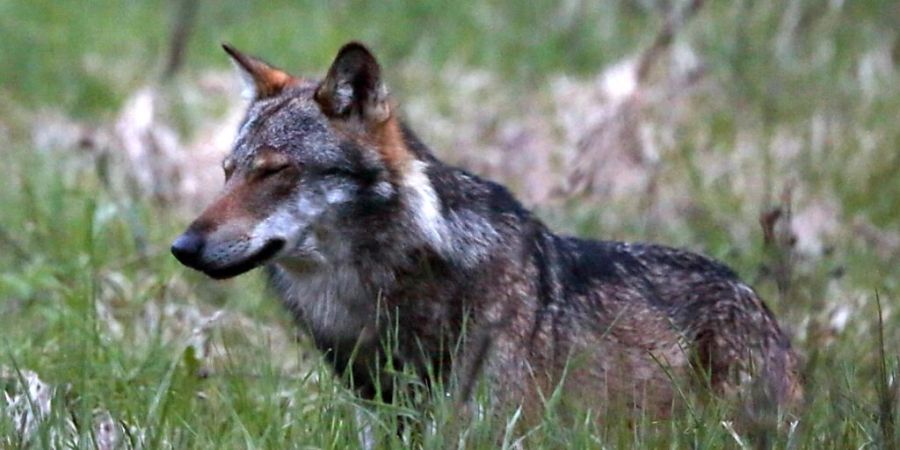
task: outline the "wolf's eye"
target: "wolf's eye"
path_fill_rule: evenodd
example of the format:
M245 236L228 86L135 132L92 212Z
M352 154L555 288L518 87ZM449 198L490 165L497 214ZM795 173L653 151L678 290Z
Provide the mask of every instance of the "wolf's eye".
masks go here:
M293 166L293 162L288 156L283 153L268 149L261 150L253 161L251 168L254 177L267 177L281 172Z
M276 165L272 164L261 166L256 168L257 172L262 176L266 176L273 175L277 173L281 172L290 167L290 163L280 163Z

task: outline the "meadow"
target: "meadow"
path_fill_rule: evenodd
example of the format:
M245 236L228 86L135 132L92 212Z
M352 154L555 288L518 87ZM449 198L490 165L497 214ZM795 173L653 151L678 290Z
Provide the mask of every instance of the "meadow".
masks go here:
M531 1L235 1L52 2L4 0L0 4L0 147L7 173L0 189L0 418L0 448L358 448L358 416L365 416L380 448L898 448L900 350L900 4L893 1ZM689 409L670 419L612 420L599 426L585 417L558 417L549 396L546 417L525 426L519 416L482 413L459 419L454 401L420 386L392 405L359 401L332 374L256 272L225 282L212 281L179 265L169 253L170 243L222 184L220 165L242 105L240 89L219 43L226 41L295 73L321 77L339 46L354 38L375 49L406 119L440 157L510 186L553 229L600 239L652 241L699 251L728 263L765 298L804 360L806 403L795 414L762 416L728 400L688 398ZM758 428L734 426L748 417Z

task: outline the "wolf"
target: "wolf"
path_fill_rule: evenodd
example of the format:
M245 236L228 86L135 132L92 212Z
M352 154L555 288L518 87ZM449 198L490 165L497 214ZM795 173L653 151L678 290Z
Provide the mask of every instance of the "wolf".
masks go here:
M462 400L470 396L474 383L484 383L497 403L533 411L557 387L584 406L598 412L610 405L625 405L629 410L664 415L677 403L679 384L686 381L726 395L758 385L776 405L791 405L803 397L797 358L786 335L759 296L722 263L688 251L652 244L589 240L555 234L500 185L438 160L401 119L373 54L360 42L343 45L323 79L300 78L223 44L244 79L249 105L230 154L224 160L225 185L222 193L173 243L170 250L181 263L216 279L232 278L263 265L281 300L333 368L363 398L393 399L398 385L390 373L408 369L427 382L444 381Z

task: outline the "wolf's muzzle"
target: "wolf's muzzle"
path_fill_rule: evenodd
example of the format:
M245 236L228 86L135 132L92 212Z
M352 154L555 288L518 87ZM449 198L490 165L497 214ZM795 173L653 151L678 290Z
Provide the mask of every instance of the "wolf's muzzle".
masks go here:
M175 239L171 247L171 251L178 261L189 267L202 272L215 279L224 279L239 275L265 263L281 251L287 242L283 239L272 239L255 252L249 255L244 255L228 261L215 261L203 256L207 243L204 237L198 233L190 230Z

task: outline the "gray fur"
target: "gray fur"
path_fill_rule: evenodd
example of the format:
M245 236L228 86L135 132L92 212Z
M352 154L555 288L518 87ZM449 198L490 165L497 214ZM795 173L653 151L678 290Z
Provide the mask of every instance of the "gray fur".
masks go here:
M801 393L796 358L784 333L758 296L726 266L691 252L656 245L584 240L554 234L526 210L502 187L439 161L404 127L401 142L410 156L399 168L383 158L372 138L360 138L341 131L342 119L326 115L315 99L317 84L294 86L273 98L257 100L250 107L231 156L239 179L264 148L286 154L298 168L290 192L271 205L251 205L267 226L254 228L253 243L279 238L289 244L264 261L281 299L340 374L352 370L355 390L367 398L379 391L389 401L394 387L392 376L382 371L387 354L396 368L406 366L421 374L435 373L465 399L477 379L487 380L498 403L533 412L565 376L565 390L571 403L600 413L619 405L663 415L678 401L672 381L689 381L708 376L714 390L729 394L759 380L771 400L785 406L799 400ZM217 228L204 213L189 231L215 237ZM190 264L205 271L203 260ZM224 239L207 245L232 245Z

